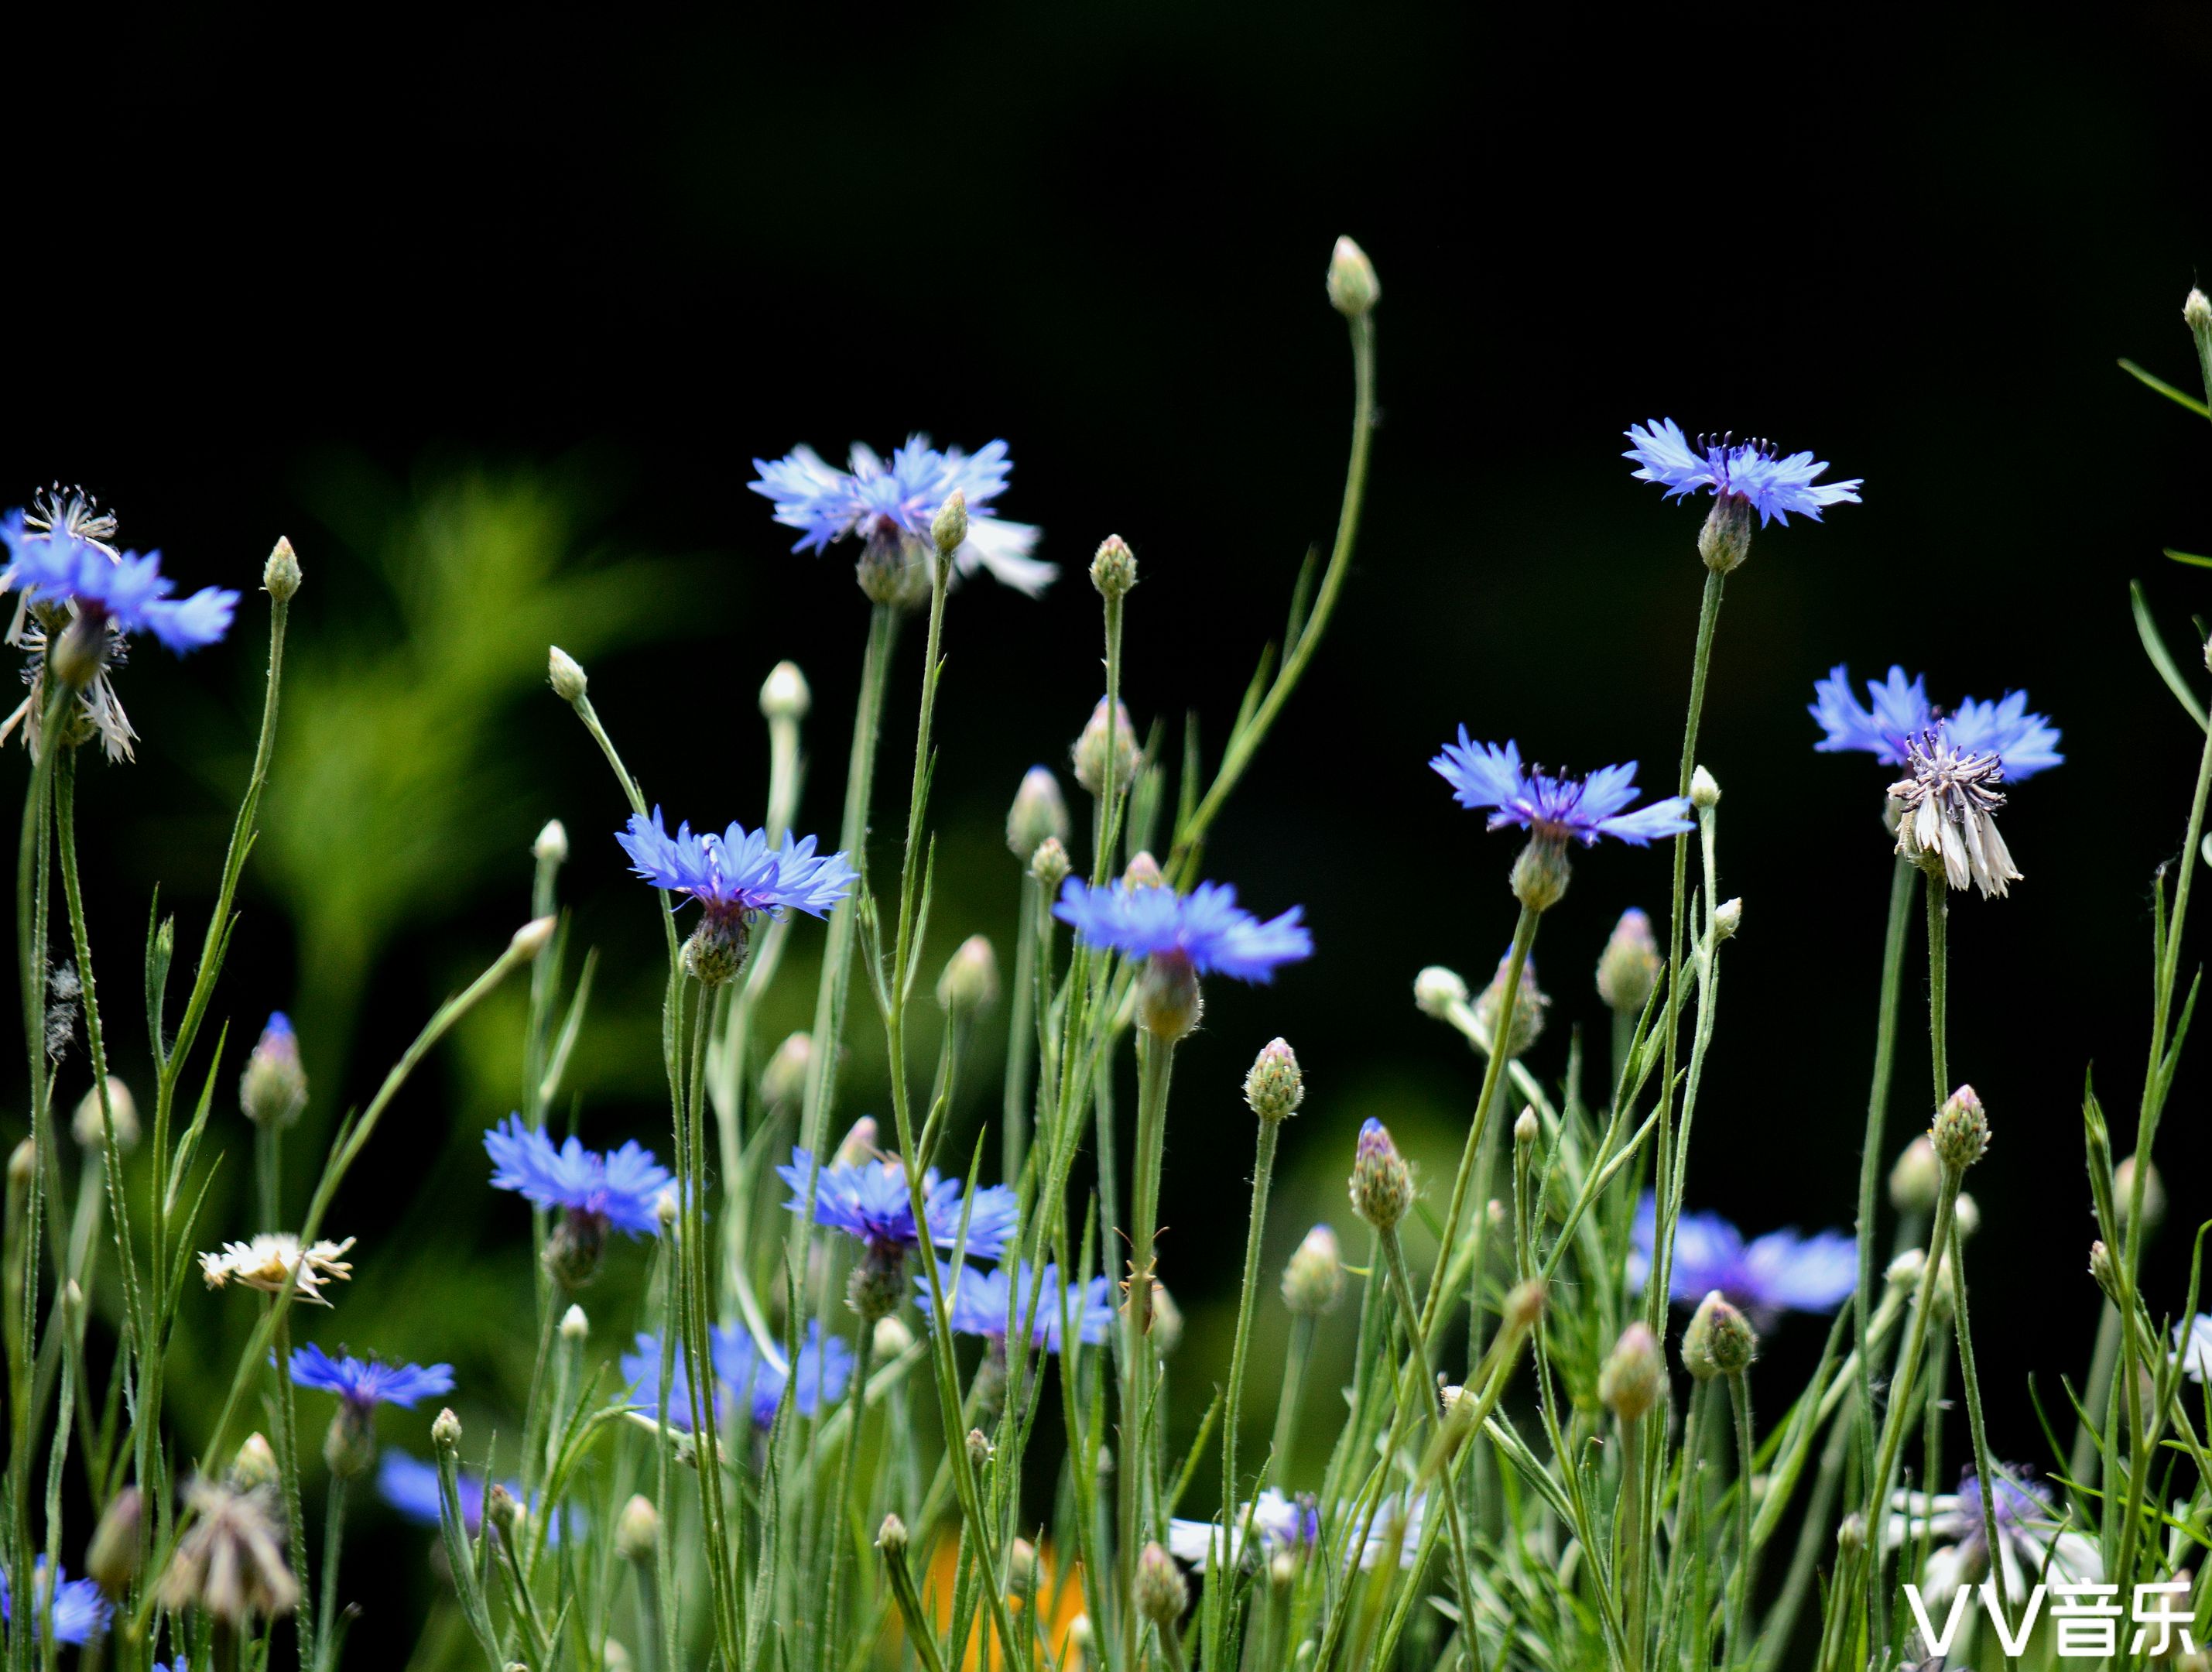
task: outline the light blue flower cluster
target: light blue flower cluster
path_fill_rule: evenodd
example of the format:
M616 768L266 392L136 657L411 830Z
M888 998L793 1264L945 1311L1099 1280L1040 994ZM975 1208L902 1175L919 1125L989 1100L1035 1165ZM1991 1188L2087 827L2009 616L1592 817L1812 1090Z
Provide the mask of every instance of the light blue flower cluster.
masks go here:
M803 1213L809 1176L815 1175L814 1222L857 1238L883 1257L918 1250L923 1238L915 1221L903 1166L896 1158L869 1156L823 1167L816 1175L811 1152L794 1146L790 1164L777 1167L777 1174L795 1194L785 1205L790 1212ZM964 1251L968 1257L986 1261L997 1259L1014 1237L1018 1214L1018 1195L1010 1186L979 1188L966 1211ZM930 1242L949 1251L962 1239L964 1190L957 1180L942 1178L933 1167L923 1174L923 1196Z
M69 1578L65 1570L58 1570L59 1583L53 1591L52 1605L52 1631L57 1644L82 1645L106 1631L113 1608L94 1580ZM13 1594L6 1572L0 1569L0 1621L12 1622ZM46 1561L43 1555L35 1559L34 1589L43 1590Z
M1517 825L1539 838L1560 842L1571 838L1590 847L1603 835L1638 846L1692 829L1686 800L1673 795L1627 812L1636 794L1636 761L1606 767L1583 777L1523 767L1516 744L1475 744L1462 725L1456 744L1447 744L1430 764L1451 786L1459 805L1472 809L1492 808L1487 826L1492 831Z
M864 444L853 445L845 471L830 465L811 448L800 446L779 461L753 460L760 477L747 486L773 502L776 522L801 532L794 551L820 550L848 537L875 542L927 540L934 518L956 489L964 496L968 511L968 538L954 554L955 568L963 576L985 568L1002 582L1033 597L1039 594L1056 575L1056 567L1030 556L1040 533L1034 526L1003 520L988 508L1004 490L1012 467L1006 442L995 440L970 456L957 447L939 451L918 434L895 451L888 465Z
M1784 1310L1828 1314L1855 1292L1857 1280L1856 1242L1851 1235L1832 1230L1802 1237L1794 1230L1778 1230L1747 1241L1736 1227L1716 1213L1682 1213L1676 1223L1668 1298L1678 1304L1694 1304L1713 1290L1747 1314L1769 1318ZM1656 1201L1648 1191L1640 1201L1632 1227L1629 1279L1639 1291L1648 1279L1656 1232Z
M727 1421L733 1409L744 1409L755 1426L765 1429L772 1424L789 1386L792 1407L800 1417L811 1418L842 1397L855 1368L852 1349L838 1336L823 1337L818 1320L810 1323L793 1377L772 1359L742 1327L719 1327L709 1332L709 1349L715 1376L715 1411L719 1421ZM635 1337L635 1351L621 1356L619 1371L629 1389L631 1408L650 1415L659 1413L661 1345L659 1336L641 1333ZM688 1431L691 1426L690 1382L683 1347L675 1348L667 1419L670 1426Z
M616 839L632 859L634 873L664 890L689 896L702 904L710 920L726 921L760 913L780 918L790 909L822 917L848 894L858 878L843 852L816 856L816 839L811 835L789 846L771 847L763 829L749 832L734 821L720 834L693 831L684 822L672 836L665 830L660 808L655 807L649 819L635 813Z
M659 1199L672 1184L672 1176L649 1152L632 1140L608 1154L585 1149L572 1134L557 1149L542 1129L526 1128L519 1115L511 1113L502 1123L485 1132L484 1146L495 1165L492 1186L517 1192L543 1208L562 1208L621 1229L633 1237L657 1232Z
M1008 1337L1010 1318L1016 1334L1026 1333L1032 1345L1056 1355L1063 1345L1063 1295L1066 1317L1075 1323L1079 1341L1092 1346L1107 1341L1115 1319L1109 1279L1102 1275L1082 1284L1061 1285L1059 1267L1048 1262L1042 1268L1041 1283L1036 1268L1024 1260L1015 1274L1004 1268L988 1270L939 1264L940 1281L947 1294L948 1319L953 1331L1002 1343ZM917 1307L927 1313L932 1307L927 1278L916 1277ZM1038 1298L1037 1315L1032 1323L1027 1311L1033 1292Z
M1863 478L1822 484L1814 481L1829 465L1806 450L1784 457L1770 441L1700 435L1694 448L1673 419L1655 419L1624 431L1632 446L1622 455L1639 464L1633 477L1662 485L1669 499L1708 489L1716 497L1741 501L1758 512L1762 526L1771 520L1786 525L1790 513L1820 520L1823 509L1841 502L1859 502Z
M1953 711L1939 710L1928 698L1923 674L1907 679L1901 666L1892 665L1883 682L1865 681L1868 702L1863 705L1853 692L1847 666L1840 664L1815 685L1815 699L1808 709L1826 734L1814 747L1822 752L1857 751L1871 753L1885 765L1903 765L1911 742L1936 732L1962 756L1996 755L2007 781L2016 782L2064 761L2057 748L2061 734L2044 714L2028 712L2027 692L2014 690L1996 702L1965 697Z
M175 583L161 574L160 553L112 552L60 526L40 530L27 522L25 511L17 508L0 518L0 543L9 552L9 565L0 575L0 591L19 592L33 605L74 606L81 618L107 624L124 635L147 631L179 654L220 641L231 624L240 594L229 589L204 587L186 598L175 598Z
M1182 963L1200 976L1218 973L1251 982L1268 982L1279 965L1310 957L1313 948L1310 933L1302 923L1303 908L1296 906L1264 922L1237 905L1234 885L1202 882L1186 896L1164 886L1133 886L1126 883L1092 885L1069 877L1053 914L1088 945L1120 952L1125 956Z
M356 1412L364 1415L380 1402L411 1409L425 1396L451 1393L454 1384L452 1365L441 1363L429 1365L392 1365L343 1355L332 1359L321 1347L311 1343L294 1351L289 1362L289 1376L294 1384L334 1394Z

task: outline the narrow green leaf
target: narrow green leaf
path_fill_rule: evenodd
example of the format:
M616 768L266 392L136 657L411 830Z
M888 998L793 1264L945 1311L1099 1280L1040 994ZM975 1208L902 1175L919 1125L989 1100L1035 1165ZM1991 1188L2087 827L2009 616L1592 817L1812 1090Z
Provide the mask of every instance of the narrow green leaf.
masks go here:
M2206 711L2189 686L2158 630L2140 583L2132 581L2130 587L2131 607L2139 635L2148 657L2181 705L2200 727L2208 729Z
M2212 568L2212 556L2183 551L2173 548L2165 548L2162 554L2170 559L2183 564L2203 568Z
M2130 360L2123 357L2118 362L2118 366L2146 386L2200 416L2212 418L2212 409L2203 401L2160 379Z

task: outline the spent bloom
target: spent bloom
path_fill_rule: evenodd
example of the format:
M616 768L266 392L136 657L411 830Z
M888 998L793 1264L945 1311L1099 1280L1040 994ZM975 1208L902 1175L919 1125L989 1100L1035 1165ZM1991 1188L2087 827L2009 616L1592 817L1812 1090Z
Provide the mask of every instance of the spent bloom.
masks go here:
M1085 1284L1061 1285L1058 1265L1048 1262L1041 1274L1025 1261L1014 1274L1003 1268L989 1270L963 1265L957 1269L939 1262L940 1282L946 1292L951 1328L956 1332L1002 1342L1008 1338L1010 1320L1017 1335L1028 1322L1030 1344L1054 1354L1060 1353L1064 1339L1061 1303L1065 1296L1066 1318L1074 1323L1079 1341L1091 1346L1106 1341L1115 1319L1109 1279L1098 1275ZM926 1313L932 1308L927 1278L918 1276L916 1306ZM1033 1292L1037 1295L1037 1316L1030 1322L1027 1315Z
M557 1149L543 1129L526 1128L518 1114L511 1113L503 1122L484 1133L484 1146L494 1164L491 1185L520 1194L539 1207L589 1217L634 1237L658 1232L657 1204L660 1195L672 1184L672 1175L634 1140L605 1153L586 1149L572 1134Z
M1462 725L1455 745L1447 744L1430 764L1453 788L1455 800L1467 809L1492 809L1486 825L1492 831L1518 825L1540 840L1561 844L1572 838L1591 847L1604 835L1638 846L1692 829L1686 800L1673 795L1628 812L1636 793L1637 762L1609 766L1583 776L1523 766L1515 741L1503 745L1474 743Z
M2008 1468L2000 1468L1992 1504L1998 1539L1997 1564L2007 1600L2023 1602L2037 1583L2096 1582L2102 1577L2097 1545L2087 1535L2068 1530L2048 1487ZM1896 1491L1883 1532L1884 1548L1895 1551L1927 1535L1938 1545L1929 1552L1919 1583L1927 1604L1945 1603L1961 1585L1985 1578L1990 1569L1981 1483L1969 1468L1955 1493L1934 1495L1911 1491Z
M1905 775L1888 787L1897 808L1897 852L1931 868L1940 866L1951 889L1963 890L1972 880L1984 897L2007 895L2009 882L2021 878L1997 829L1994 816L2008 799L1996 787L2004 778L2002 765L1995 753L1966 753L1941 731L1930 731L1908 742Z
M1924 674L1907 679L1902 666L1892 665L1884 681L1864 681L1868 701L1863 704L1853 692L1847 666L1839 664L1815 684L1815 699L1808 710L1825 733L1814 748L1820 752L1871 752L1883 765L1905 765L1911 741L1934 730L1964 755L1995 755L2008 781L2016 782L2064 761L2057 748L2061 734L2045 714L2027 710L2027 693L2016 690L1995 701L1966 697L1951 712L1940 709L1927 698Z
M797 1414L809 1418L841 1398L855 1368L851 1348L840 1336L823 1337L818 1320L811 1322L798 1357L796 1377L792 1377L779 1359L769 1356L741 1326L718 1327L709 1332L709 1351L715 1374L715 1408L719 1419L726 1420L733 1408L744 1408L755 1427L770 1426L789 1386ZM620 1372L631 1390L631 1408L658 1417L662 1342L654 1335L639 1334L635 1352L621 1356ZM679 1344L674 1353L674 1373L669 1391L668 1426L686 1431L691 1426L690 1385L684 1353Z
M52 1632L57 1644L82 1645L105 1632L112 1618L112 1608L95 1583L88 1578L70 1579L65 1570L57 1570L59 1580L52 1595ZM0 1620L12 1622L13 1590L5 1570L0 1570ZM42 1554L34 1560L33 1593L42 1605L46 1600L47 1584L46 1560Z
M1662 485L1668 499L1707 489L1723 502L1736 502L1758 513L1761 526L1773 520L1785 524L1794 513L1820 521L1823 509L1841 502L1858 502L1861 478L1823 484L1814 481L1829 466L1808 450L1784 456L1770 441L1700 435L1694 447L1674 419L1655 419L1623 432L1632 446L1622 455L1638 464L1633 477Z
M815 1177L814 1222L853 1236L886 1257L919 1249L923 1238L915 1219L903 1165L896 1158L866 1155L816 1169L811 1151L794 1146L790 1164L777 1167L778 1175L795 1192L786 1208L803 1213L809 1176ZM981 1188L963 1211L963 1189L957 1180L942 1178L933 1167L924 1173L922 1191L930 1242L950 1251L960 1240L965 1211L965 1254L981 1260L996 1260L1013 1236L1018 1211L1016 1193L1006 1185Z
M1222 974L1249 982L1268 982L1279 965L1310 957L1313 942L1297 905L1264 922L1237 906L1231 885L1201 883L1186 896L1165 888L1113 884L1094 886L1072 877L1065 882L1054 915L1089 945L1139 958L1184 964L1196 975Z
M1784 1310L1830 1313L1856 1289L1856 1245L1850 1235L1830 1230L1803 1237L1793 1230L1779 1230L1747 1241L1735 1226L1715 1213L1684 1213L1677 1219L1668 1297L1677 1304L1695 1304L1713 1290L1753 1318L1770 1320ZM1640 1201L1633 1225L1630 1269L1631 1283L1639 1289L1648 1278L1656 1233L1656 1202L1648 1192Z
M388 1403L412 1409L422 1397L450 1392L454 1385L452 1366L443 1363L430 1365L391 1365L373 1359L361 1360L343 1353L333 1359L319 1346L311 1343L294 1351L289 1362L289 1377L295 1385L335 1394L349 1406L365 1412L378 1403Z
M198 1256L208 1288L220 1288L233 1281L263 1292L279 1293L294 1286L300 1299L314 1304L329 1305L321 1286L331 1280L349 1280L352 1267L343 1257L355 1243L351 1237L337 1242L322 1238L303 1250L293 1233L263 1233L246 1242L228 1242L217 1252L202 1252Z
M1056 567L1030 556L1040 531L1033 526L1001 520L989 508L1004 490L1012 467L1006 442L996 439L971 455L957 447L939 450L915 434L885 462L872 449L855 442L842 471L829 465L811 448L801 446L779 461L753 460L758 477L748 487L772 502L776 522L800 532L794 551L821 550L847 538L860 538L872 552L893 555L928 547L936 518L957 490L965 500L965 535L951 555L956 572L963 576L988 568L1000 582L1036 597L1056 577Z

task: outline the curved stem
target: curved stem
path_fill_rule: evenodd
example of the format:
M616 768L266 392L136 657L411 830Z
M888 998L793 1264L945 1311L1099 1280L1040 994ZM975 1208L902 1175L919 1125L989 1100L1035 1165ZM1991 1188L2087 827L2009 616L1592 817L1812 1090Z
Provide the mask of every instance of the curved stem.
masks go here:
M1918 872L1917 866L1900 854L1894 860L1884 950L1874 1066L1863 1147L1856 1220L1858 1271L1857 1297L1854 1321L1859 1372L1856 1414L1864 1455L1873 1450L1873 1377L1869 1334L1875 1303L1875 1231L1877 1192L1881 1171L1887 1097L1893 1076L1904 958L1908 933L1911 891Z

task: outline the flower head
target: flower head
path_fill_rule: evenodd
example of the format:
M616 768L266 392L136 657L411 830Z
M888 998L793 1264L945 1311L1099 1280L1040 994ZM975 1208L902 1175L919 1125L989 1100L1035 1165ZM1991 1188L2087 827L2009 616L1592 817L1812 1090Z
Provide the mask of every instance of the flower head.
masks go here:
M1251 982L1269 982L1279 965L1310 957L1313 941L1297 906L1263 922L1237 905L1234 885L1201 882L1187 896L1166 887L1131 886L1126 883L1094 886L1071 877L1064 885L1054 914L1090 946L1115 950L1127 956L1183 963L1198 975L1219 973Z
M2018 781L2063 761L2056 748L2061 734L2043 714L2027 712L2027 694L2015 690L1996 702L1966 697L1948 714L1937 709L1927 698L1924 674L1906 679L1903 668L1893 664L1885 680L1864 682L1869 701L1863 706L1851 690L1847 666L1839 664L1815 685L1815 699L1808 709L1826 734L1814 747L1823 753L1852 751L1873 753L1884 765L1905 765L1911 739L1934 730L1962 753L1996 755L2008 781Z
M842 852L816 857L816 840L811 835L789 846L771 847L764 830L749 832L734 822L720 836L709 830L694 834L686 822L670 836L657 806L649 819L635 813L616 839L632 858L634 873L665 890L693 897L712 918L732 919L760 913L780 918L791 908L822 917L850 891L857 875Z
M304 1111L308 1097L308 1085L302 1067L297 1039L287 1016L283 1012L272 1012L240 1077L239 1095L241 1110L257 1125L289 1126Z
M1700 435L1694 447L1672 419L1653 419L1646 425L1632 425L1624 433L1633 445L1622 455L1637 462L1634 478L1662 484L1668 499L1709 489L1717 498L1739 500L1758 513L1762 526L1772 520L1786 524L1790 513L1820 520L1824 508L1843 502L1859 502L1860 479L1815 485L1814 479L1829 467L1807 450L1783 457L1773 443L1764 440Z
M715 1410L725 1421L732 1409L744 1408L754 1426L764 1429L771 1426L789 1388L793 1408L800 1417L811 1418L842 1396L854 1368L851 1347L838 1336L823 1337L818 1319L811 1322L799 1354L795 1377L741 1327L721 1327L710 1331L710 1353L715 1372ZM630 1388L631 1408L658 1416L661 1343L655 1335L638 1335L635 1351L620 1358L621 1373ZM688 1431L691 1425L688 1369L681 1345L675 1351L667 1420L671 1427Z
M1026 1325L1030 1344L1057 1355L1063 1345L1063 1295L1066 1317L1074 1323L1079 1341L1096 1346L1107 1341L1115 1317L1108 1278L1100 1275L1084 1284L1061 1285L1059 1267L1048 1262L1040 1274L1025 1261L1016 1271L939 1265L940 1280L946 1292L949 1320L953 1331L1000 1342L1008 1338L1010 1319L1017 1334ZM927 1313L932 1307L927 1278L916 1277L916 1306ZM1032 1322L1028 1312L1033 1293L1037 1296L1037 1313Z
M1996 787L2005 778L2002 763L1995 753L1966 754L1942 732L1931 730L1907 741L1906 775L1888 787L1899 810L1897 852L1919 861L1938 860L1951 889L1964 889L1971 879L1984 897L2007 895L2009 881L2021 879L1993 818L2007 800Z
M924 1240L915 1221L903 1164L895 1157L871 1155L822 1167L817 1174L811 1152L794 1146L790 1164L777 1167L778 1174L794 1193L786 1208L802 1213L810 1174L815 1178L814 1223L842 1231L888 1255L917 1249ZM1004 1185L981 1188L963 1209L963 1189L957 1180L944 1179L933 1167L923 1175L923 1195L931 1243L949 1251L960 1241L965 1212L965 1256L986 1261L997 1259L1014 1234L1018 1210L1016 1192Z
M955 491L965 496L967 532L952 556L957 572L964 576L985 568L1002 582L1031 596L1038 595L1057 575L1056 566L1030 557L1040 532L1033 526L1001 520L987 508L1005 489L1011 465L1006 442L994 440L971 456L955 447L939 451L917 434L895 452L888 464L866 445L854 444L846 471L830 466L811 449L802 446L778 461L753 460L760 477L747 485L773 502L776 522L801 532L794 551L819 550L851 536L875 544L918 544L930 539L934 520Z
M101 539L74 532L67 507L55 520L46 508L35 507L29 512L19 509L0 518L0 544L7 548L9 562L0 575L0 590L19 592L34 609L65 610L79 622L126 635L147 631L179 654L218 641L228 631L240 596L235 591L206 587L186 599L174 598L175 583L161 575L160 554L118 551ZM89 531L80 518L74 526Z
M483 1144L494 1164L493 1187L515 1191L538 1206L593 1217L634 1237L658 1231L657 1203L673 1179L650 1152L630 1140L616 1151L603 1153L585 1149L572 1134L557 1150L543 1129L526 1128L515 1113L486 1133Z
M218 1481L198 1480L186 1489L187 1505L193 1514L160 1579L156 1593L162 1607L176 1611L196 1607L235 1626L257 1615L271 1616L291 1612L299 1601L300 1587L288 1564L275 1491L267 1486L240 1490Z
M1321 1522L1316 1498L1303 1493L1293 1499L1269 1487L1251 1502L1237 1507L1225 1541L1230 1566L1258 1566L1279 1554L1304 1555L1321 1542ZM1170 1519L1167 1548L1177 1559L1204 1572L1224 1542L1222 1527L1218 1522Z
M2094 1541L2066 1529L2048 1487L2011 1468L2000 1468L1992 1501L1999 1547L1996 1562L2008 1601L2025 1601L2031 1587L2047 1578L2055 1583L2100 1580L2102 1566ZM1919 1581L1923 1596L1929 1604L1946 1603L1961 1585L1986 1578L1990 1566L1982 1485L1970 1468L1954 1495L1896 1491L1882 1535L1885 1548L1897 1550L1927 1536L1941 1544L1929 1554Z
M219 1288L232 1281L264 1292L279 1293L292 1286L301 1301L328 1306L321 1287L329 1280L349 1280L352 1267L343 1259L356 1240L319 1240L302 1251L297 1237L290 1233L263 1233L245 1243L228 1242L218 1253L202 1252L198 1257L208 1288Z
M82 1645L106 1632L113 1610L96 1583L88 1578L70 1579L64 1570L57 1570L59 1582L52 1594L52 1633L57 1644ZM0 1620L12 1621L13 1592L6 1572L0 1569ZM46 1559L39 1555L34 1563L33 1591L43 1604L47 1590Z
M387 1365L374 1359L362 1360L344 1353L334 1359L312 1342L293 1352L289 1365L290 1380L296 1385L336 1394L348 1405L363 1412L381 1402L412 1409L423 1396L449 1393L454 1385L451 1365Z
M1603 835L1641 847L1654 839L1692 830L1686 799L1668 796L1632 812L1626 810L1636 794L1637 762L1609 766L1583 776L1523 767L1516 745L1474 744L1462 725L1456 745L1448 744L1430 764L1451 786L1459 804L1469 809L1493 809L1486 825L1492 831L1517 825L1540 839L1561 844L1572 838L1591 847Z
M1668 1297L1676 1303L1694 1305L1712 1291L1755 1319L1771 1320L1784 1310L1830 1313L1856 1289L1857 1260L1856 1240L1841 1231L1827 1231L1803 1237L1793 1230L1775 1231L1747 1242L1734 1225L1713 1213L1685 1213L1676 1222ZM1639 1289L1649 1275L1656 1231L1656 1203L1648 1192L1640 1201L1633 1225L1630 1270L1631 1282Z

